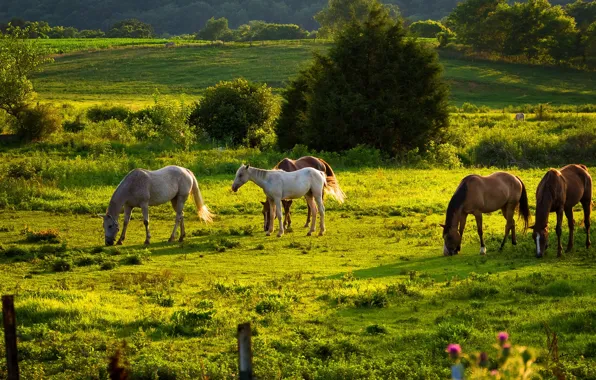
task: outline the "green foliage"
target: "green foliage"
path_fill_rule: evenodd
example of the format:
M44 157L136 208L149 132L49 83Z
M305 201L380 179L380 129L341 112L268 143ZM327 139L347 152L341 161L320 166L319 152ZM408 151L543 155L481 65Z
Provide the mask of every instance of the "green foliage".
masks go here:
M301 72L299 77L293 80L284 94L285 102L282 114L276 127L283 149L298 144L304 144L313 149L335 151L347 150L362 144L371 146L391 155L417 148L422 148L431 141L439 139L447 125L447 106L448 88L441 78L442 70L435 53L423 45L405 38L405 32L400 22L392 21L387 10L377 3L365 23L353 21L336 39L336 44L330 48L328 55L316 55L314 65Z
M205 96L196 106L192 112L189 119L190 124L207 133L209 137L219 142L228 143L234 146L245 144L246 146L263 148L274 145L275 137L273 130L273 123L279 112L279 105L269 88L265 84L261 85L250 82L241 78L231 81L223 81L214 86L207 89Z
M62 258L60 258L55 260L52 264L51 269L55 272L67 272L72 270L73 266L72 262L70 260Z
M105 105L103 106L97 105L91 107L87 110L86 115L89 120L94 122L105 121L112 119L115 119L121 121L125 121L129 117L130 111L127 107L116 105Z
M409 29L411 33L417 36L422 37L432 38L437 36L437 34L442 32L447 33L451 33L450 30L441 23L437 21L431 20L427 20L425 21L417 21L410 25Z
M30 28L24 29L9 27L7 31L0 34L0 108L15 117L25 109L34 96L33 86L30 80L31 75L41 70L43 64L52 60L46 56L46 51L42 48L35 41L28 39L28 34L31 30Z
M375 5L375 0L329 0L327 7L322 10L315 15L315 19L321 26L318 32L318 37L327 38L333 37L339 33L353 21L364 22Z
M117 22L111 26L106 35L111 38L149 38L153 37L154 33L153 27L150 24L142 22L134 18L130 18Z
M199 31L198 35L197 35L199 39L212 41L219 40L230 40L232 37L232 32L228 26L228 20L224 17L217 19L211 17L206 23L205 27Z
M56 243L60 243L61 240L59 231L55 229L49 229L38 231L33 231L27 228L23 232L25 235L25 241L33 243L41 242Z
M62 126L62 120L61 116L56 108L49 104L38 104L32 108L27 107L20 110L13 122L13 129L18 138L22 141L35 141L42 140L50 136L51 134L60 130Z

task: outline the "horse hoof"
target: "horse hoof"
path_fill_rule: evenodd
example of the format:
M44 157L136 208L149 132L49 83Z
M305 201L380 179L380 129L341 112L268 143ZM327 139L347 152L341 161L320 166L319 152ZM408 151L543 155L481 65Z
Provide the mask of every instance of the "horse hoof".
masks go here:
M119 241L115 244L118 245L122 245L123 244L122 241Z
M480 251L480 255L484 256L485 254L486 256L486 247L481 247Z
M184 237L180 237L178 241L179 243L180 241L180 243L184 241Z
M175 239L176 238L173 237L169 238L168 242L170 242L170 243L175 241Z
M312 235L312 231L309 231L307 234L307 236L311 236Z
M304 225L304 228L308 228L309 226L308 222L307 224Z
M271 234L272 233L268 232L267 231L266 236L270 236Z
M148 241L147 239L144 243L145 245L149 245L150 243L149 239Z
M277 237L280 238L284 235L282 234L277 234Z

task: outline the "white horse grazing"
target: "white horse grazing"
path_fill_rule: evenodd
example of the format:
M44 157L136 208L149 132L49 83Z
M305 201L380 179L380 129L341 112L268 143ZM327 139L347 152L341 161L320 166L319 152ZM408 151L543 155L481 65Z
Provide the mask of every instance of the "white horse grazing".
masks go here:
M523 113L517 113L515 116L515 120L518 121L525 121L525 114Z
M124 208L124 223L122 232L117 244L121 245L125 238L127 228L133 207L140 207L142 211L146 233L145 244L150 244L150 239L148 209L150 205L159 205L170 201L176 213L175 225L169 241L171 242L175 240L176 231L179 224L181 231L179 241L182 242L185 236L183 207L191 192L197 209L198 217L207 222L211 222L213 216L203 201L196 178L190 170L179 166L168 166L155 171L140 169L135 169L128 173L118 186L111 199L105 215L101 215L104 220L103 224L105 235L105 245L112 245L119 230L118 220L120 214Z
M313 168L305 168L292 172L287 172L280 170L266 170L253 168L248 165L242 165L238 170L233 184L231 189L235 192L248 181L252 181L264 190L271 210L274 210L279 222L279 227L278 238L284 234L284 230L282 214L282 205L281 201L284 199L296 199L304 196L312 211L312 222L308 236L315 232L316 218L315 203L318 208L320 219L320 229L319 236L323 235L325 231L325 221L324 223L325 210L323 202L323 193L327 187L326 173ZM329 194L340 202L344 200L335 192L329 191ZM273 231L273 223L269 223L268 237Z

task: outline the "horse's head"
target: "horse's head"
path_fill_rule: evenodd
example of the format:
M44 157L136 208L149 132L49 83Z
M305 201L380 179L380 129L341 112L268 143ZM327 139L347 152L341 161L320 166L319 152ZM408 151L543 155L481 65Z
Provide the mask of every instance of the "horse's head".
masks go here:
M248 169L249 169L249 165L241 165L239 169L237 171L235 179L232 185L232 191L237 192L239 188L247 182L248 182L249 178L249 174Z
M271 213L270 212L270 206L268 201L264 201L266 202L261 202L261 203L263 207L262 211L264 219L264 231L268 231L269 221Z
M548 227L540 228L535 226L531 226L533 232L532 237L536 245L536 257L539 258L543 257L548 246Z
M444 248L443 252L445 256L451 256L458 253L461 245L461 236L457 228L444 225L440 225L443 229Z
M114 244L114 241L119 230L118 221L110 215L106 214L107 215L98 215L103 218L103 224L105 239L105 243L108 247Z

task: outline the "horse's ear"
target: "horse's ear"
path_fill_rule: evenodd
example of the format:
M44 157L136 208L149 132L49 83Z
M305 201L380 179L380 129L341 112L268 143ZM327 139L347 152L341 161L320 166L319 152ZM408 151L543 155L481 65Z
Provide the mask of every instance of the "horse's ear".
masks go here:
M251 166L248 164L246 164L245 167L247 169Z

